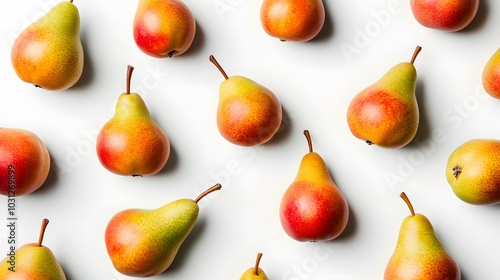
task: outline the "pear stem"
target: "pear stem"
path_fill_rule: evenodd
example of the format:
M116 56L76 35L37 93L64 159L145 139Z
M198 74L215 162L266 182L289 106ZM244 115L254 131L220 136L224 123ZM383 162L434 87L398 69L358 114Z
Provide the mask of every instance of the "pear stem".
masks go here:
M311 138L310 134L308 130L304 130L304 134L306 138L308 143L309 151L311 154L313 151L313 147Z
M405 193L403 191L400 195L401 198L405 201L407 205L410 210L411 214L411 216L415 216L414 208L413 207L409 199Z
M228 77L229 78L222 67L218 62L212 54L211 56L210 54L209 59L218 69L227 81Z
M43 246L42 245L43 239L46 228L49 222L49 220L45 218L44 218L41 225L41 228L37 245L39 247Z
M255 275L258 276L260 260L261 260L263 254L262 253L258 253L256 260L254 272Z
M204 197L210 193L214 191L220 190L222 188L221 184L218 183L216 184L210 188L206 190L197 197L194 201L196 203L197 203Z
M126 93L129 94L130 94L131 90L130 87L132 74L134 69L134 67L130 65L128 65L127 69L126 86Z
M73 3L73 0L68 1L71 3Z
M422 49L422 47L421 46L417 46L414 52L410 62L412 64L414 64L415 60L417 56L420 52Z

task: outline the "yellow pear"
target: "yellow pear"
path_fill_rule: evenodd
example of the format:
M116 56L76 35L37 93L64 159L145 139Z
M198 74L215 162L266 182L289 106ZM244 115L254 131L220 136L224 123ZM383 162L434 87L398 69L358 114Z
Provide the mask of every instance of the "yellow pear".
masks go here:
M263 254L262 253L258 253L256 261L255 266L247 269L242 275L239 280L268 280L268 278L263 269L259 267L260 261Z
M43 16L23 30L16 39L11 50L11 59L15 72L23 81L48 90L63 90L72 87L80 78L83 71L84 57L83 48L80 39L80 18L78 10L72 0L62 2L56 5Z

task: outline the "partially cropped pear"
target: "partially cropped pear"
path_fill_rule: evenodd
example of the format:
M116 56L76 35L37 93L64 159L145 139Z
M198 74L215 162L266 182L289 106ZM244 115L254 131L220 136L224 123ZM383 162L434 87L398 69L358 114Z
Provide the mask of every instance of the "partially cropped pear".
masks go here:
M96 148L99 160L105 168L115 174L129 176L138 176L153 175L159 172L164 166L169 158L170 150L170 143L166 134L151 116L149 111L143 99L139 94L130 92L130 82L132 73L134 68L129 64L127 74L126 91L119 96L114 115L101 129L97 137Z
M421 46L417 46L410 62L399 63L393 67L375 83L369 86L356 95L350 102L347 113L347 121L350 129L353 135L369 144L373 144L387 148L400 148L410 143L415 136L419 125L419 112L417 100L415 95L417 74L414 64L416 57L421 50Z
M335 239L343 232L347 224L349 217L349 207L346 199L340 190L334 182L322 157L317 153L313 151L312 142L310 137L309 130L304 131L309 147L309 152L302 158L297 175L292 183L285 192L282 198L280 206L280 220L283 228L289 236L298 241L322 241Z
M500 140L494 139L472 139L464 143L457 148L450 154L446 167L446 178L456 196L465 202L476 205L488 205L500 203Z
M256 261L255 266L248 269L244 272L240 278L240 280L268 280L268 278L263 269L259 267L260 262L262 255L262 253L258 253Z
M265 32L269 35L277 38L283 41L290 41L303 42L308 41L316 37L323 27L325 19L325 10L322 0L264 0L261 5L260 12L260 18L261 24Z
M79 12L72 0L59 3L38 20L33 23L20 33L13 45L11 51L11 59L15 72L23 81L48 90L64 90L73 86L80 78L83 72L84 58L84 53L80 38L80 19Z
M221 84L219 90L219 101L217 111L217 122L218 128L222 136L231 143L242 146L256 146L268 142L276 133L280 127L282 120L282 108L280 103L276 96L272 91L256 82L246 77L240 76L234 76L228 77L224 70L216 60L214 56L210 55L210 60L219 70L225 79Z
M406 217L401 224L396 247L385 269L384 280L418 280L422 279L429 280L461 280L461 275L460 270L457 264L447 252L436 235L433 226L427 217L419 213L415 213L412 204L404 192L400 195L410 209L411 215Z
M150 56L157 58L163 58L181 55L187 51L191 45L194 39L196 30L196 23L193 15L187 5L180 0L140 0L138 5L133 24L133 33L135 42L141 51Z
M484 67L482 74L482 84L486 92L493 97L500 100L500 48L498 48L489 59Z
M221 184L216 184L199 195L196 199L178 199L159 208L150 210L144 209L128 209L119 212L112 217L105 230L105 243L108 254L116 270L125 275L137 277L149 277L157 275L167 270L174 260L179 249L196 224L199 213L198 202L206 195L221 188Z
M43 280L65 280L66 278L65 274L52 251L47 247L42 244L45 230L49 222L49 219L43 219L39 238L37 243L29 243L20 247L14 252L15 245L9 245L7 256L0 264L0 279L7 280L32 279Z

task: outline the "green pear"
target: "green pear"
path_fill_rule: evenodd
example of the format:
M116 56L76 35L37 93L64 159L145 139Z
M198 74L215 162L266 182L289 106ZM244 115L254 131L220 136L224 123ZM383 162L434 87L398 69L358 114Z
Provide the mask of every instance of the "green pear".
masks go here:
M352 99L348 107L347 116L347 121L350 129L353 135L369 144L373 144L387 148L399 148L404 146L411 142L415 136L419 125L419 111L415 93L417 74L414 64L416 57L421 50L421 46L417 46L410 62L403 62L394 66L387 72L376 82L363 90Z
M52 251L47 247L42 244L45 231L49 221L48 219L43 219L41 228L39 238L37 243L29 243L20 247L14 252L14 246L10 247L10 251L5 259L0 264L0 279L6 280L25 279L50 280L65 280L66 278L65 274Z
M226 79L220 84L219 91L219 101L217 111L217 123L219 131L225 139L234 144L242 146L254 146L266 143L274 136L280 127L282 120L282 108L280 103L276 96L272 91L258 83L246 77L240 76L228 76L212 54L209 59L219 70Z
M396 247L385 269L384 280L414 280L418 279L433 280L461 280L461 274L458 265L447 252L436 235L432 225L427 217L419 213L415 213L412 204L407 196L403 191L400 195L410 209L411 215L406 217L402 222L399 233Z
M112 217L105 230L105 243L108 254L116 270L125 275L139 277L150 277L161 273L168 269L174 260L179 249L195 225L198 218L199 210L198 202L206 195L221 188L221 184L216 184L193 200L189 199L178 199L154 210L138 209L128 209L119 212Z
M96 144L96 149L99 160L105 168L115 174L127 176L138 176L153 175L159 172L164 166L169 158L170 150L170 143L166 134L151 116L149 111L144 101L139 94L130 92L130 80L134 68L129 64L127 74L127 90L119 96L114 115L101 129L98 134Z
M494 139L472 139L462 144L451 153L448 159L446 169L446 178L453 191L458 198L465 202L476 205L488 205L500 203L500 140Z
M72 87L80 78L83 71L84 59L84 54L82 45L80 39L80 18L78 10L72 0L62 2L56 5L43 16L23 30L16 39L11 50L11 59L15 72L23 81L48 90L63 90Z
M240 278L240 280L268 280L268 278L263 269L259 267L260 261L263 254L262 253L258 253L256 261L255 266L248 269L244 272Z
M304 134L307 140L309 148L309 152L303 156L296 176L294 180L284 193L281 202L279 211L281 224L285 232L292 238L298 241L323 241L335 239L343 232L347 224L349 217L349 206L345 197L333 180L324 161L320 155L313 151L311 138L308 130L304 130Z

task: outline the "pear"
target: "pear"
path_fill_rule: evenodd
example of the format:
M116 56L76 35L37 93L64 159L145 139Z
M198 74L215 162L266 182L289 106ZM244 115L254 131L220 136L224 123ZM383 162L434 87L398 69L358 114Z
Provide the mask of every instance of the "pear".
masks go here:
M472 139L462 144L451 153L448 159L446 167L446 179L456 196L465 202L475 205L488 205L500 203L500 140L494 139Z
M48 219L43 219L41 228L39 238L37 243L28 243L18 248L15 252L11 249L15 248L11 244L10 251L5 259L0 264L0 279L6 280L25 279L50 280L65 280L66 278L65 274L52 251L47 247L42 244L45 231L49 221Z
M302 159L297 175L292 183L285 192L282 198L280 206L280 220L283 228L289 236L298 241L322 241L335 239L342 233L346 226L349 218L349 207L346 199L333 180L324 161L320 155L313 151L311 138L308 130L304 130L304 134L307 140L309 148L309 152Z
M260 12L260 19L262 27L267 34L283 41L290 41L303 42L308 41L316 37L323 27L325 19L325 10L322 0L264 0L261 5Z
M157 58L163 58L181 55L187 51L191 45L194 39L196 31L196 23L194 17L189 8L186 4L179 0L140 0L137 8L133 24L133 33L135 42L141 51L150 56Z
M406 217L402 222L399 233L396 247L385 269L384 280L414 280L418 279L433 280L461 280L461 274L458 265L446 251L436 235L432 225L427 217L419 213L415 213L412 205L406 194L403 192L399 195L406 203L410 210L411 215Z
M84 53L80 38L80 18L78 10L72 0L61 2L55 6L39 19L24 29L19 35L14 42L11 51L11 59L14 70L21 80L47 90L64 90L73 86L80 78L83 72L84 58Z
M421 50L421 46L417 46L410 62L403 62L398 64L393 67L375 83L369 86L356 95L350 102L347 113L347 121L350 129L353 135L369 144L373 144L387 148L399 148L404 146L411 142L415 136L419 125L419 110L415 94L417 74L414 64L416 57Z
M169 158L170 150L170 143L166 134L151 116L147 107L144 101L139 94L130 92L130 83L131 77L134 67L129 65L127 73L126 92L122 93L118 98L114 115L101 129L97 137L96 146L97 153L100 163L108 170L115 174L127 176L138 176L153 175L159 172L164 166Z
M217 111L217 123L219 131L226 140L234 144L242 146L254 146L266 143L274 136L280 127L282 120L282 108L280 103L276 96L272 91L256 82L246 77L240 76L228 76L212 54L209 59L219 70L226 79L220 84L219 93L219 101Z
M108 254L116 270L125 275L139 277L149 277L157 275L167 270L174 260L179 249L195 225L199 214L198 202L206 195L221 188L221 184L216 184L202 193L195 199L178 199L159 208L150 210L144 209L129 209L120 211L111 218L105 230L105 243Z
M259 267L260 261L263 254L262 253L258 253L256 261L255 266L246 270L242 275L239 280L268 280L268 278L263 269Z
M489 59L484 67L482 74L482 84L486 92L493 97L500 100L500 48L498 48Z

